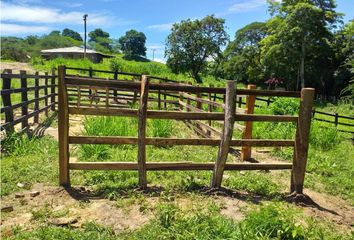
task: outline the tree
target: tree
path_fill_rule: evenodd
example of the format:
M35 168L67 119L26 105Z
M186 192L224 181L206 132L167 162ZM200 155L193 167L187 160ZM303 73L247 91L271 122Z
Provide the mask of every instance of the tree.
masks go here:
M120 50L121 48L122 52L129 56L139 55L142 56L146 56L146 49L145 45L146 41L146 37L144 33L132 29L126 32L125 35L119 38Z
M79 33L70 29L66 28L62 31L62 36L71 37L71 38L82 42L83 40Z
M100 28L98 28L93 31L92 31L88 34L89 38L89 42L90 44L95 50L105 52L109 52L112 50L111 46L112 40L108 37L110 37L109 33L108 33L104 31Z
M338 20L339 15L334 11L335 5L333 0L285 0L280 3L271 2L271 11L274 16L267 24L270 34L261 41L263 55L262 60L268 74L272 76L288 79L287 83L288 87L299 89L299 87L325 85L327 79L331 77L331 72L334 70L327 67L331 62L334 56L330 46L333 36L331 30L335 25ZM305 81L305 74L307 74L308 78L316 81Z
M167 65L171 68L173 72L189 72L196 82L201 84L202 80L199 73L207 67L207 59L216 58L221 52L221 47L225 45L228 40L228 36L224 29L225 19L215 18L212 14L211 16L207 16L201 20L193 20L188 19L173 25L172 31L168 37L167 40L165 52L165 57L167 57Z
M253 22L238 30L235 34L235 40L229 43L224 53L223 72L224 78L242 80L246 83L252 81L250 82L255 82L258 80L263 79L263 67L260 60L261 58L261 50L260 41L267 35L267 30L266 23L262 22Z

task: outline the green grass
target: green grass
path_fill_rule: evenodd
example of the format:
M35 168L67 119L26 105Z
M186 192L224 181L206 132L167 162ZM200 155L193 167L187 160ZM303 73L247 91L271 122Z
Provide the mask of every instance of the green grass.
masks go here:
M306 175L305 178L305 187L309 187L320 191L324 191L334 195L338 195L350 201L354 206L354 184L352 180L352 174L354 171L354 146L348 138L348 134L340 132L334 125L330 125L317 121L312 121L310 136L310 144ZM261 122L254 123L253 132L255 138L286 139L294 139L296 128L294 124L290 123L274 123ZM276 106L272 105L268 108L259 108L255 110L257 113L270 114L296 114L297 109L288 107L292 104L287 102L287 108L281 108L282 103L276 103ZM273 155L292 161L293 151L291 148L283 148L273 150ZM348 107L346 106L337 108L339 109ZM279 109L284 109L280 113Z
M58 173L57 156L58 152L57 147L57 141L50 137L38 138L27 138L27 136L12 135L4 141L2 143L2 151L4 151L3 158L1 161L1 196L7 195L12 192L21 190L16 185L19 183L27 183L26 188L30 189L32 185L36 183L47 183L52 184L57 182L58 178Z
M82 229L75 229L56 227L44 225L32 231L24 231L20 227L13 229L13 236L4 239L100 239L104 240L123 239L191 239L264 239L284 239L291 240L314 239L350 239L349 235L341 234L336 231L328 224L320 223L313 219L306 217L295 208L287 204L276 202L272 202L248 211L244 220L237 222L227 218L220 213L221 208L219 204L212 200L192 203L187 209L183 209L177 202L171 201L163 201L158 204L154 212L154 216L152 220L140 228L132 231L124 231L116 234L111 228L102 226L91 222L87 223Z
M65 65L69 67L73 67L89 69L87 68L91 67L94 69L114 71L115 70L122 72L126 72L150 75L185 82L194 82L193 78L190 77L189 74L176 74L171 72L171 71L165 64L156 62L147 62L143 61L127 60L123 58L123 55L117 54L115 58L109 59L104 59L102 63L95 64L88 60L79 59L77 60L73 59L69 59L59 58L47 61L37 61L32 63L36 70L45 71L49 71L54 68L56 69L59 65ZM207 75L202 76L203 81L203 85L213 84L215 86L224 86L224 79L216 80L214 77ZM113 78L113 74L95 73L95 76L104 77L108 77ZM67 73L74 74L81 73L79 74L88 75L88 72L78 72L74 70L67 70ZM118 75L118 79L130 79L132 78L124 75Z

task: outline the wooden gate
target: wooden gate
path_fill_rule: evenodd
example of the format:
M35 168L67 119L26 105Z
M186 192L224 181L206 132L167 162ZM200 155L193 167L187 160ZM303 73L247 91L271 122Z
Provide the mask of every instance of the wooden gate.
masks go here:
M227 81L226 88L194 86L181 83L162 82L157 78L141 75L139 81L97 78L67 75L65 66L60 66L58 74L59 78L59 99L58 103L59 117L59 145L60 185L70 185L70 170L137 170L139 174L139 186L143 189L147 187L147 171L168 170L214 170L211 182L211 187L220 188L224 170L277 170L292 169L291 186L291 192L302 193L307 159L310 125L314 93L314 89L306 88L299 92L259 90L253 89L236 89L236 81ZM138 118L138 137L106 136L69 136L69 118L70 114L87 115L114 116L125 116ZM194 120L223 121L223 128L219 139L197 138L182 139L178 138L154 138L146 137L146 122L147 118L158 119L170 119L190 121ZM129 144L138 146L137 162L69 162L69 144ZM183 145L206 146L219 146L217 159L213 162L198 163L188 162L150 162L146 160L146 145ZM272 96L301 98L299 116L275 115L265 115L242 113L236 112L236 95L259 96ZM242 139L236 140L232 138L235 121L251 122L256 121L285 122L297 122L296 136L295 140ZM232 146L249 147L294 147L293 163L226 163L229 150ZM202 101L211 102L210 95L221 95L225 100L223 104L224 112L214 112L194 111L183 102L183 97L194 94L201 99L205 95L209 98ZM140 103L137 108L128 107L116 101L118 90L124 96L129 96ZM104 104L86 104L79 102L82 96L92 97L92 89L96 89L95 96L103 100ZM165 108L161 111L161 101L165 104L170 103L178 107L171 110ZM149 109L148 102L158 101L159 110ZM166 95L177 100L167 99ZM161 94L165 98L161 100Z

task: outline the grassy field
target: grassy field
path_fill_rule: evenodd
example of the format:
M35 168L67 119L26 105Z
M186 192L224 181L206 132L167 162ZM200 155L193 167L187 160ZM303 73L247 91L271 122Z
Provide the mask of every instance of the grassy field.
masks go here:
M67 211L56 212L50 204L35 210L30 210L32 228L29 230L16 225L2 237L6 239L239 239L353 239L354 231L341 229L329 219L325 220L306 213L302 208L284 201L291 172L247 171L225 171L223 186L234 194L217 197L212 194L205 193L205 187L210 185L212 171L174 171L148 172L148 185L158 189L154 192L143 193L136 190L138 181L137 171L72 171L72 185L89 187L93 193L113 202L115 207L127 211L133 206L137 206L140 212L151 216L146 224L131 230L114 231L111 226L100 224L94 221L88 221L80 228L54 226L48 223L49 219L68 215ZM349 205L354 206L354 184L352 180L354 169L354 147L346 135L342 133L333 125L329 126L319 122L312 122L310 148L305 183L305 187L313 191L337 196L345 200ZM1 198L7 199L17 192L24 191L16 183L27 183L25 189L31 189L37 182L56 187L58 179L58 152L57 141L50 137L36 138L14 135L2 142L3 158L1 162ZM187 75L174 75L163 64L126 61L120 57L113 62L105 60L102 64L93 65L91 62L59 59L43 63L37 62L34 66L39 70L48 70L60 64L76 67L113 70L145 73L173 79L190 80ZM218 152L218 147L180 146L169 146L163 147L147 146L147 161L177 161L214 162ZM137 146L81 145L72 147L71 156L78 161L137 161ZM136 118L120 117L87 117L82 119L83 135L137 136L137 122ZM169 120L149 120L147 124L147 137L172 137L185 138L196 135L181 122ZM292 123L267 123L259 122L254 124L254 138L273 139L294 139L295 127ZM263 107L254 109L257 114L298 114L298 100L283 98L266 107L266 103L260 102ZM232 200L234 205L241 201L246 205L237 210L244 216L239 219L235 219L224 214L227 202ZM292 160L292 148L276 148L269 153L281 161L288 162ZM351 106L339 106L334 110L346 115L351 113ZM6 220L15 216L5 212L2 217ZM206 84L217 82L211 77L207 77ZM228 161L232 162L236 161L236 157L230 155ZM323 111L333 111L328 105ZM84 209L86 202L79 202ZM240 132L235 132L236 137L240 137ZM151 204L152 198L155 203Z
M88 69L90 66L94 69L124 72L143 74L175 80L183 82L190 82L194 83L194 81L189 74L178 74L172 73L170 69L166 65L162 63L141 61L127 60L122 57L124 56L118 54L115 58L109 59L104 59L102 63L95 64L88 60L82 60L66 59L60 58L49 61L36 60L32 62L32 64L36 70L43 71L50 71L60 65L65 65L69 67L83 68ZM220 81L209 75L202 75L203 85L207 85L212 84L215 86L224 86L224 81ZM95 76L104 77L108 77L113 78L113 74L95 73ZM78 72L74 70L68 70L67 73L77 74ZM88 74L87 72L80 74Z
M155 206L148 205L149 194L141 194L134 191L137 184L137 172L90 171L86 172L81 171L72 173L73 185L91 186L93 191L101 194L115 203L118 208L129 209L130 204L139 204L141 211L153 212L151 220L141 228L119 232L115 232L108 226L103 226L93 222L89 222L79 229L56 227L46 223L49 218L53 217L50 209L39 210L32 213L33 224L40 223L33 231L25 231L18 227L13 229L7 239L194 239L350 239L350 235L336 231L335 227L328 222L323 221L304 215L300 209L282 200L284 187L279 184L270 172L227 172L222 186L247 192L248 201L252 202L255 196L262 196L264 203L260 205L252 205L242 210L245 217L241 221L236 221L227 217L221 213L224 204L199 191L208 185L211 177L211 172L202 171L198 172L148 172L149 185L164 187ZM22 191L15 183L22 182L30 183L27 188L38 181L50 185L56 185L58 176L57 169L57 142L49 137L29 139L14 137L3 143L8 154L2 162L1 188L3 197L17 191ZM147 161L178 161L186 159L198 162L203 161L214 161L218 149L214 147L182 147L150 147L147 151ZM93 118L89 117L84 120L84 134L136 136L136 120L129 118L121 118L105 117ZM74 148L73 156L78 157L78 161L85 159L91 161L98 159L102 161L136 161L137 147L121 146L115 147L102 145L98 147L93 145L86 145L82 147ZM169 137L186 137L192 134L182 123L165 120L154 120L148 122L148 136ZM180 198L188 199L189 204L181 203ZM341 175L333 180L343 179L349 176ZM309 173L311 176L312 168L310 163ZM352 197L343 192L342 196ZM318 181L324 180L314 175ZM323 169L330 171L324 165Z

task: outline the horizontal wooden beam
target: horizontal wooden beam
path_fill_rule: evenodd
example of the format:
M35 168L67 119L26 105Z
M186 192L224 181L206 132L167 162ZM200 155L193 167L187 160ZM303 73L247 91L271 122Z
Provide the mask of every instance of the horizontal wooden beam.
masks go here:
M74 163L69 163L69 169L74 170L137 170L138 166L136 162L76 162ZM146 165L146 169L151 171L166 170L213 170L215 165L213 162L207 163L180 162L147 162ZM292 163L230 163L225 165L225 170L283 170L292 168Z
M138 137L126 137L104 136L69 136L69 144L115 144L119 145L127 144L136 145L138 141ZM149 145L187 145L193 145L214 146L218 146L220 143L220 139L191 138L190 139L176 138L146 138L146 144ZM270 147L276 146L293 147L294 145L294 140L287 140L253 139L243 139L241 140L231 140L230 145L233 146L247 146Z
M117 87L123 87L127 89L140 89L140 82L135 82L122 80L118 80L112 81L114 79L90 78L70 76L66 76L66 83L69 84L79 85L94 86ZM150 90L160 90L177 91L195 93L214 93L225 94L225 88L211 87L193 86L184 84L180 84L176 83L175 84L163 83L151 83ZM300 97L300 92L285 91L263 90L239 89L237 94L244 95L267 96L299 97Z
M220 113L212 112L214 113L204 112L187 112L173 111L169 111L147 110L147 118L158 119L164 119L187 120L224 120L224 113ZM69 107L69 114L90 115L95 115L118 116L130 116L132 117L137 116L137 110L133 109L106 109L83 107L78 108L76 107ZM237 114L235 120L238 121L258 121L281 122L296 122L298 118L297 116L279 115L267 115L245 114Z

